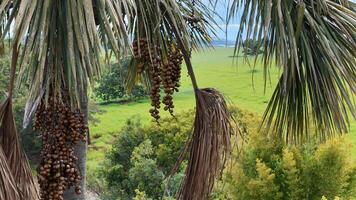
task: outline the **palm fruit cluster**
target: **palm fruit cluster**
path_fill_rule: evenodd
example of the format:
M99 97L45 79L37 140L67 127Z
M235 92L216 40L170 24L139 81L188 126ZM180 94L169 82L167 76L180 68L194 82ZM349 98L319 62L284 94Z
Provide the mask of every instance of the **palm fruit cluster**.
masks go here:
M159 111L161 107L161 98L160 94L162 85L165 93L163 101L165 106L164 110L168 111L173 115L173 94L176 90L178 92L180 78L181 76L181 66L183 57L180 51L173 46L168 51L167 55L164 56L164 59L161 59L162 52L159 46L155 45L150 45L146 39L134 40L133 44L134 58L140 61L138 66L137 73L140 74L145 70L148 72L151 85L151 91L150 95L151 103L152 108L150 110L151 116L158 122L160 118Z
M163 99L164 106L165 104L164 110L169 111L172 116L173 114L173 110L174 106L173 101L173 96L174 92L179 92L181 73L181 65L183 60L183 56L181 52L177 50L173 45L172 47L169 51L167 58L162 64L162 74L163 84L165 95Z
M138 40L135 40L133 43L133 50L134 58L140 61L141 62L138 66L138 67L137 71L140 75L144 70L145 65L143 65L149 61L150 61L150 56L149 45L147 39L142 38Z
M68 102L64 102L56 100L57 98L50 97L47 104L42 103L36 112L34 127L37 130L41 132L42 138L41 162L38 168L38 180L41 191L40 195L42 200L63 200L63 193L68 189L75 186L75 191L78 195L81 194L81 189L79 185L81 178L80 172L76 164L77 158L74 154L74 148L79 141L85 142L88 128L84 120L84 115L79 110L73 111Z
M151 115L157 122L160 118L159 114L160 104L160 89L161 81L160 70L161 60L159 55L160 49L157 45L149 45L147 39L142 38L134 41L133 44L134 58L140 61L138 66L137 73L140 74L145 70L145 66L148 66L146 70L148 71L149 77L151 84L151 90L150 95L152 109L151 107L150 111Z
M161 61L159 56L155 56L157 57L153 58L148 71L149 71L150 78L151 82L151 91L150 96L152 109L151 107L150 111L151 115L158 123L158 121L160 118L159 112L160 106L160 94L161 88L160 88L162 80L161 77L161 70L160 72Z

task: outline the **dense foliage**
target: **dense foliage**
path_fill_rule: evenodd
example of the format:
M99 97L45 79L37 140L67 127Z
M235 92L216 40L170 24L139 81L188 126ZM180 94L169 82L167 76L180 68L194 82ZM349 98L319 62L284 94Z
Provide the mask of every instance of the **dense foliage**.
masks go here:
M130 100L142 98L147 96L147 92L145 88L141 85L134 86L131 91L128 92L125 87L125 79L127 76L129 64L130 61L128 59L124 59L120 64L117 63L110 66L109 70L102 76L94 90L95 96L101 100L105 102L124 100Z
M333 199L338 196L347 199L355 195L356 177L356 167L351 161L350 156L347 151L348 145L343 139L336 139L320 145L309 143L299 148L289 147L275 138L266 136L258 133L260 118L252 113L232 108L231 110L241 127L241 131L245 136L247 143L234 153L232 161L226 169L223 179L216 185L212 199L225 199L238 200L243 199L266 200L315 199L320 200L323 196L328 199ZM128 120L125 126L117 135L116 139L103 167L97 174L99 182L89 182L89 187L100 193L103 199L166 199L174 197L184 174L182 170L175 176L167 178L179 155L191 130L192 112L186 112L178 115L178 119L163 118L160 126L153 125L143 126L138 117Z
M293 147L289 147L273 138L269 138L261 134L252 134L247 147L233 165L232 169L225 175L225 182L228 186L227 190L229 199L280 200L297 200L301 199L320 200L323 196L328 199L333 199L336 197L342 197L342 199L352 199L356 194L356 166L353 162L348 151L350 147L346 141L342 139L334 139L320 145L313 143L309 143L297 148Z
M173 197L177 191L180 181L183 176L182 172L167 179L170 172L182 150L191 128L192 118L190 112L178 115L176 123L173 123L171 118L162 119L160 127L155 125L149 126L143 126L137 117L127 121L126 125L119 133L110 152L107 156L107 160L104 167L99 173L101 177L99 179L104 178L105 182L105 191L102 196L106 199L131 199L137 195L137 191L143 192L148 198L159 199L163 197Z

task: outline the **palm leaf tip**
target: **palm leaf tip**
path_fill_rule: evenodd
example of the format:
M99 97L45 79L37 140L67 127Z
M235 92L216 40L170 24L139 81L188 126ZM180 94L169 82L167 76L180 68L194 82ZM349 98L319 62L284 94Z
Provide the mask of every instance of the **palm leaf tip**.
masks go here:
M266 76L269 67L274 61L283 68L282 75L264 116L264 125L270 132L276 132L288 142L301 142L310 136L311 129L316 130L319 139L325 139L339 133L344 133L348 131L349 121L349 115L356 117L355 103L354 99L355 95L356 75L355 53L356 45L354 34L356 30L356 15L350 1L320 1L304 0L299 1L289 0L283 1L279 0L249 1L235 0L231 12L237 12L238 8L242 8L241 24L238 35L237 48L238 50L246 38L251 38L259 42L264 52L262 56Z
M0 146L0 199L12 200L16 200L20 199L20 197L16 183L12 175L12 173L7 163L7 160L4 152Z

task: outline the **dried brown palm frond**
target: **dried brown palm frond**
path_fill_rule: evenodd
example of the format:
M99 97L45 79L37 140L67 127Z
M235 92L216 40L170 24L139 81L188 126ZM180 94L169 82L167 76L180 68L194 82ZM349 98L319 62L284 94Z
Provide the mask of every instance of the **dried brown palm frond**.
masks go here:
M178 47L182 53L187 67L188 73L191 79L196 99L196 113L194 125L193 134L184 151L189 151L189 160L184 179L181 185L180 191L177 195L177 199L190 200L197 200L208 199L212 191L215 181L221 174L226 162L227 157L230 153L231 145L230 139L239 127L234 125L234 121L227 108L226 102L221 94L214 89L199 89L191 61L191 55L190 50L184 44L183 34L173 25L172 31L175 35ZM178 169L186 153L183 152L172 172ZM172 20L168 18L169 23Z
M19 193L17 188L16 183L12 175L12 173L7 163L7 160L3 151L1 147L0 148L0 199L3 200L22 200L22 198Z
M9 167L12 175L16 184L18 191L23 197L25 199L31 200L35 200L39 199L38 192L36 185L32 176L32 172L26 155L22 148L19 137L17 131L13 113L12 97L14 86L17 58L17 48L13 49L11 68L10 80L9 85L8 96L5 100L0 106L0 147L3 151L6 158L6 163Z
M35 200L39 199L37 187L32 176L32 172L26 155L21 146L19 137L17 133L12 108L12 102L10 99L6 99L4 103L0 107L0 118L1 122L0 129L0 147L3 151L6 158L6 163L9 167L20 194L26 199L31 200Z
M234 124L234 121L228 110L224 97L218 92L218 91L208 88L210 89L201 89L197 91L197 103L193 134L190 142L189 153L190 157L181 189L178 195L178 199L191 200L209 199L208 198L213 188L215 180L220 177L225 164L230 152L231 145L230 140L231 136L235 133L236 128Z

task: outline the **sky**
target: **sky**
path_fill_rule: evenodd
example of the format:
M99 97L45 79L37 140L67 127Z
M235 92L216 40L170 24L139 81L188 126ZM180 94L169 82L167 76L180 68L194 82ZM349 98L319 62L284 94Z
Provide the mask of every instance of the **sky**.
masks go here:
M214 38L216 39L225 40L226 38L226 34L225 34L227 31L227 39L230 40L235 40L238 31L239 25L238 17L235 17L235 20L230 22L226 32L226 23L225 19L227 14L227 7L228 9L227 2L224 1L226 0L222 0L216 5L215 10L215 11L220 17L215 16L215 20L217 23L218 24L214 27L216 30L218 38ZM206 6L209 0L204 0L206 4ZM223 19L220 18L222 17Z
M231 41L235 41L236 39L237 34L239 25L238 17L235 17L235 21L230 22L228 27L227 30L227 40ZM218 24L217 27L214 27L218 30L217 31L218 38L214 38L214 40L226 40L225 32L226 26L226 22L225 22L218 18L220 17L216 17L215 21L216 20ZM233 0L219 0L217 5L215 9L218 15L223 16L225 19L227 11L227 7L228 7L226 2L229 1L231 2ZM207 5L209 4L209 0L203 0L206 6ZM352 2L356 3L356 0L349 0Z

